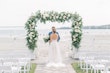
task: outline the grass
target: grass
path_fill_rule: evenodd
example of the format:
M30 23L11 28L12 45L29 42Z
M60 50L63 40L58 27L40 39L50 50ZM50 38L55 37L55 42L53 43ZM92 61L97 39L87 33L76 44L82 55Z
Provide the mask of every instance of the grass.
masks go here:
M32 63L32 67L29 73L34 73L36 68L36 64L34 63Z
M35 73L36 65L37 64L33 63L31 64L31 68L29 72L30 73ZM24 67L22 67L22 70L24 70ZM25 73L23 71L20 73Z
M72 63L72 66L76 72L77 73L86 73L81 69L79 68L81 67L79 67L77 62L73 62L75 63Z
M73 64L72 62L72 66L76 72L77 73L87 73L83 70L82 70L78 64L78 62L74 62ZM89 69L88 73L91 73Z
M76 72L77 73L86 73L86 71L81 69L79 65L78 66L78 62L74 62L73 64L72 62L72 66ZM88 73L91 73L91 71L92 70L88 70ZM101 73L99 70L98 73ZM93 73L94 73L94 71L92 72Z

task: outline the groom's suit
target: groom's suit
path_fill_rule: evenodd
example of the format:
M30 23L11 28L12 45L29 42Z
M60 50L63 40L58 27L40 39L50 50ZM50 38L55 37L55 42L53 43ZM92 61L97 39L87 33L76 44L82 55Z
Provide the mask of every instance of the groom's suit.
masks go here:
M58 35L58 41L57 39L58 43L60 39L59 33L57 32L56 32ZM49 32L48 36L49 34L49 38L50 36L52 33L53 32Z

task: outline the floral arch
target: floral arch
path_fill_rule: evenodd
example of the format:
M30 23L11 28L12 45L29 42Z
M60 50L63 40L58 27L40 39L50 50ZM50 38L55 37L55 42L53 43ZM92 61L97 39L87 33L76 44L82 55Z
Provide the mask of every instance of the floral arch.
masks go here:
M80 15L75 12L74 14L67 12L60 12L60 13L52 11L42 12L40 10L36 12L35 15L30 16L25 25L26 31L27 29L27 34L26 38L27 42L27 46L30 50L34 50L37 46L36 41L37 43L38 37L38 33L36 29L34 29L38 26L36 25L40 20L40 22L45 24L47 21L54 22L59 22L59 23L63 22L64 23L66 21L70 22L71 20L72 24L71 29L72 29L71 33L72 45L72 49L74 46L77 50L80 46L81 39L82 33L82 19Z

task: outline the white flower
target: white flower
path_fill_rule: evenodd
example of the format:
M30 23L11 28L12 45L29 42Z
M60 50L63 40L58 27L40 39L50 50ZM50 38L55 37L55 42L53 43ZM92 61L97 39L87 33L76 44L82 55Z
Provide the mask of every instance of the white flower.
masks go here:
M35 24L30 24L29 26L30 28L34 28L35 26Z
M30 41L32 38L33 37L30 37Z
M67 16L63 16L63 19L67 18L65 17Z
M37 36L36 38L33 39L37 40Z
M46 13L44 13L44 16L46 17L50 16Z
M83 22L79 22L79 25L83 24L81 23Z
M33 37L34 33L35 32L30 32L28 36L31 37Z
M72 15L68 14L68 18L69 17Z
M34 32L30 32L30 34L34 34Z
M32 36L33 37L35 37L34 33Z
M45 17L47 16L43 15L43 19L47 18Z
M79 35L77 34L73 35L76 37Z
M29 40L29 42L32 42L32 40Z
M63 14L60 15L63 16Z
M60 16L56 16L57 20L59 17Z
M54 17L54 15L51 16Z
M73 38L75 38L77 37L73 35Z
M55 20L56 18L54 15L53 19Z
M81 33L81 30L79 29L75 29L75 32Z
M52 19L52 16L50 16L50 19Z
M75 39L72 40L75 41L76 41L76 37Z
M44 19L49 16L47 13L43 13L42 16L43 20Z
M76 29L80 29L79 26L75 26L74 28Z
M73 41L76 41L76 37L77 36L73 35Z
M35 29L30 29L30 31L33 31Z
M43 14L45 13L41 11L40 13Z
M30 34L27 35L30 37L32 37L32 35Z
M76 29L75 28L75 32L78 32L80 30Z

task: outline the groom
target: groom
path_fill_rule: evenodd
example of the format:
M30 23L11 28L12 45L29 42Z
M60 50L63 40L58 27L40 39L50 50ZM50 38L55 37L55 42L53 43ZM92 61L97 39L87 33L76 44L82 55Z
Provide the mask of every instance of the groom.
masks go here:
M56 32L57 35L58 33L58 41L57 39L58 43L60 39L59 33L55 31L57 30L56 29L53 25L52 30L53 31L49 32L49 38L50 36L53 32Z

